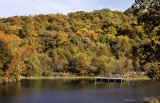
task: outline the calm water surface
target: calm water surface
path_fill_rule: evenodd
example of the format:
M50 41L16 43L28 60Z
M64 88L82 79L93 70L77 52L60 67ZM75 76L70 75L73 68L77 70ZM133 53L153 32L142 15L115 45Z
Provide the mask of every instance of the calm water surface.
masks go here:
M97 83L95 84L94 80L67 80L57 79L55 80L23 80L19 82L5 85L0 85L0 103L137 103L141 102L144 98L145 97L149 97L156 96L160 95L160 82L144 81L135 82L115 83Z

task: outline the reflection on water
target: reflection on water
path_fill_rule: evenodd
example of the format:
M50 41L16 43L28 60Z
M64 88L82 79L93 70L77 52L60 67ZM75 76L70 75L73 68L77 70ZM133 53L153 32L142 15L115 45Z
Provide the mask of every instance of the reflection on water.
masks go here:
M160 83L158 82L146 81L139 81L120 83L97 83L95 84L94 80L71 80L63 79L65 80L60 79L50 80L46 80L42 79L44 80L23 80L19 82L5 85L0 85L0 103L129 103L137 103L143 100L144 96L145 97L157 96L160 95L159 90L160 92Z

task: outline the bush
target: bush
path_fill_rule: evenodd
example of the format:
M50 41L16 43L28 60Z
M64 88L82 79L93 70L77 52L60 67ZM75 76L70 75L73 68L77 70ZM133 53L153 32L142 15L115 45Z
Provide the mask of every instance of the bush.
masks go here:
M42 72L42 76L47 77L48 77L52 75L52 71L50 70L45 70Z
M149 77L150 78L154 80L160 80L160 63L158 62L154 62L156 63L149 63L150 65L149 64L149 69L147 70L147 74Z
M36 69L31 69L26 71L21 74L24 76L34 76L32 77L37 76L41 76L42 74L42 69L38 68Z
M4 71L0 69L0 76L4 76Z

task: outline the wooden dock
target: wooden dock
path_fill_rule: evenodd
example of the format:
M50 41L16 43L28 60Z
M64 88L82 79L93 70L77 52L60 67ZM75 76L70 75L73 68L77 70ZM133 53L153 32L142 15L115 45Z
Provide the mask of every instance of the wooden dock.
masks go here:
M123 77L95 77L95 82L125 82L127 80Z

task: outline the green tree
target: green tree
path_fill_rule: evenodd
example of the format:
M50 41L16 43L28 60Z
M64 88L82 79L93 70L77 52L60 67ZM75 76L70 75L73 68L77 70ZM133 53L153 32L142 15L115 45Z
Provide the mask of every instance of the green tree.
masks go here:
M153 63L149 63L149 69L147 70L147 74L151 79L156 80L160 80L160 63L158 62L151 62Z
M87 74L89 69L90 69L90 65L91 61L87 54L83 53L78 53L74 55L70 62L70 67L71 65L70 70L70 71L76 74L81 75L86 75Z

